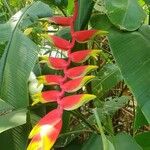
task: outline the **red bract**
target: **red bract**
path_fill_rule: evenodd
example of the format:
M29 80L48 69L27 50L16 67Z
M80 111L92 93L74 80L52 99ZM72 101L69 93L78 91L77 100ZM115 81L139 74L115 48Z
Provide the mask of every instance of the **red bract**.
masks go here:
M65 59L51 57L45 56L41 57L40 56L40 61L41 59L40 63L47 63L50 68L57 70L62 70L68 65L67 62L68 61L63 60Z
M65 17L56 16L49 18L49 21L62 26L70 26L71 25L72 17Z
M58 48L62 49L63 50L68 50L72 47L71 46L70 42L57 36L53 35L49 35L50 40L53 44L55 46Z
M79 78L72 80L71 80L63 84L61 87L63 90L70 93L71 92L75 92L81 88L89 82L94 78L96 77L94 76L86 76L84 77Z
M59 104L64 108L62 109L68 110L72 110L76 109L85 104L91 100L96 98L96 96L95 95L87 94L81 94L77 95L69 96L63 98L60 102Z
M85 30L81 31L78 31L74 32L73 36L76 40L78 42L83 43L81 42L86 42L95 36L99 34L104 35L108 34L107 33L106 31L94 30Z
M29 136L29 138L33 138L32 139L27 149L28 150L50 150L55 142L60 132L62 125L62 111L60 109L56 109L50 112L40 120L37 124L32 130Z
M37 77L38 80L40 84L51 85L57 85L61 84L61 83L63 79L63 77L59 75L43 75L45 76L41 76Z
M78 63L82 63L89 59L90 56L91 58L91 56L95 58L97 57L97 56L100 52L100 50L81 50L83 51L78 51L70 54L70 58L72 62Z
M87 65L85 66L80 66L68 69L65 73L68 78L74 79L85 76L86 74L93 70L97 69L99 67L91 65Z
M46 91L35 94L32 96L33 102L32 106L33 105L34 105L39 102L44 103L52 102L56 102L60 94L60 92L55 90L50 90L52 91Z

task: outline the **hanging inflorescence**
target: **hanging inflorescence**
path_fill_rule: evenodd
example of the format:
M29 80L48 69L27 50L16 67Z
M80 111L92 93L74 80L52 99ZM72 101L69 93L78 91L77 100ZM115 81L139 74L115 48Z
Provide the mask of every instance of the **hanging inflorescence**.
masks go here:
M98 50L84 50L76 51L72 52L76 42L82 43L86 42L96 35L105 33L105 31L93 30L74 31L74 25L77 17L78 11L78 4L77 0L74 0L75 7L73 16L69 17L60 17L58 16L50 18L50 21L58 25L65 26L70 26L72 39L71 42L54 35L48 35L53 45L61 50L66 51L68 56L67 60L62 58L47 57L47 56L40 57L40 63L47 63L50 68L57 70L61 70L64 72L64 76L58 75L48 75L40 76L37 78L39 82L45 85L58 85L61 90L54 90L46 91L33 95L33 105L39 102L43 103L54 102L58 103L58 107L50 112L40 120L37 124L32 130L29 136L30 139L32 139L27 149L28 150L50 150L53 145L58 137L61 130L62 124L62 118L63 110L73 110L78 108L91 100L95 99L96 96L91 94L76 94L75 92L82 88L86 84L94 78L94 76L90 75L87 76L88 73L98 68L97 66L91 65L84 65L73 67L71 65L72 62L76 64L81 64L87 60L91 57L95 57L101 52ZM66 96L66 93L72 93L68 96Z

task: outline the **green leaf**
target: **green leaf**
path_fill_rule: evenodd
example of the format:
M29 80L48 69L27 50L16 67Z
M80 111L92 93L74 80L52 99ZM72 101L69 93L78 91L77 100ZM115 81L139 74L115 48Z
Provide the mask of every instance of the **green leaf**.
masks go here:
M136 111L134 122L134 126L133 127L134 131L138 130L139 128L145 125L148 125L148 123L140 108L137 106Z
M122 76L119 69L116 65L112 64L108 64L104 66L96 75L96 79L92 81L92 87L94 88L92 88L95 95L97 95L98 98L102 97L102 96L118 83L118 82L122 80Z
M68 0L67 11L68 15L71 15L73 13L74 5L74 1L72 0Z
M145 3L149 5L150 4L150 0L144 0L145 2Z
M41 2L36 2L26 8L23 9L24 11L19 12L12 17L9 22L10 23L12 24L12 33L10 34L9 41L7 45L4 53L1 60L0 65L1 70L0 71L0 81L1 87L0 89L1 97L15 107L18 108L24 107L28 105L28 88L27 81L30 73L33 68L37 58L37 51L38 49L36 45L28 38L21 32L19 31L20 23L23 24L24 18L25 18L29 15L30 16L37 16L41 17L45 14L40 11L38 13L38 7L42 8L38 5L42 5L44 10L45 8L45 4L44 7ZM33 8L33 13L32 11Z
M28 26L33 24L36 21L41 18L47 17L51 17L53 15L52 12L52 11L48 5L40 1L36 1L38 2L35 2L31 5L29 6L27 10L25 9L27 8L24 8L17 13L16 15L18 18L19 14L22 14L25 10L25 12L20 24L21 28L23 28L28 27ZM14 20L13 17L10 19Z
M150 132L145 132L140 134L139 134L135 136L135 139L137 143L141 146L143 150L149 150L150 148L150 141L149 143L150 139Z
M92 28L100 30L108 31L112 29L111 28L113 27L113 25L109 20L107 16L108 15L102 14L95 14L91 17L90 21L90 25L91 23Z
M78 0L78 2L79 8L78 15L75 26L75 30L81 30L81 29L83 30L86 26L89 20L92 13L92 11L94 4L93 0Z
M21 126L19 126L14 128L1 133L0 136L0 142L1 148L8 150L26 150L27 145L27 141L29 133L27 129L30 128L25 124Z
M4 23L6 24L0 24L0 43L6 43L4 42L8 41L8 39L11 33L11 28L9 23Z
M70 28L66 27L67 28L63 28L56 33L56 35L63 38L67 40L71 40Z
M12 111L4 115L0 116L0 133L2 133L2 132L7 130L18 126L26 123L26 116L27 110L25 109L20 109L22 110L18 110Z
M82 149L83 150L103 150L102 143L102 141L101 136L100 136L96 134L92 134L88 140L83 144Z
M112 139L115 149L116 150L142 150L142 149L130 135L124 133L120 133L118 134L114 137L112 138L113 140Z
M123 97L119 97L112 99L112 97L106 101L105 101L102 109L104 114L104 111L107 115L108 114L112 115L113 114L121 108L125 106L129 100L127 96L121 96Z
M105 5L107 12L107 14L111 22L116 26L123 30L133 31L134 30L138 29L144 21L146 14L145 14L143 9L139 5L137 0L105 0Z
M99 132L101 135L103 147L103 150L115 150L114 145L109 141L104 133L100 118L96 107L93 111L93 112L95 116L95 117L98 127Z
M37 21L37 19L45 17L51 17L52 15L52 11L49 6L39 1L38 1L36 2L35 2L29 6L25 8L23 8L19 11L13 16L12 16L8 22L4 24L0 24L0 43L3 42L3 43L9 40L10 37L12 32L15 30L16 25L18 22L19 20L19 28L23 28L27 27L32 24L36 22L34 21Z
M0 134L0 144L2 149L11 150L16 150L14 147L14 143L13 139L12 141L13 137L11 130L7 130L7 131Z
M20 108L24 107L28 105L28 83L27 85L28 78L30 73L33 68L37 58L37 54L36 49L37 51L37 46L29 39L16 29L13 33L9 42L2 57L0 65L1 70L0 71L0 84L1 82L0 93L1 97L7 101L9 103L16 108Z
M4 113L6 113L13 110L13 106L12 106L1 99L0 100L0 116Z
M150 81L149 79L150 75L150 68L149 70L150 62L150 44L149 46L150 38L149 36L150 32L150 26L145 26L141 27L138 31L130 33L125 33L118 31L114 31L110 33L109 38L109 43L114 56L123 76L127 84L133 93L144 115L150 124L150 122L150 94L150 87L149 89Z
M11 130L11 134L13 135L13 139L14 143L13 141L14 147L14 149L17 150L26 150L28 139L29 131L30 133L29 128L31 131L31 127L29 127L29 123L26 123L26 124L16 127ZM4 149L6 149L5 147Z

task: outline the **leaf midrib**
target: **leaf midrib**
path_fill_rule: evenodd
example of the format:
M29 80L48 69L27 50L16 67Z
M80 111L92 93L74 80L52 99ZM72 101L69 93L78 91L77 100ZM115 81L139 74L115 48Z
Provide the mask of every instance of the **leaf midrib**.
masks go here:
M16 24L10 36L10 39L7 45L7 49L6 54L4 52L5 57L4 55L5 59L4 57L4 63L2 67L2 80L1 84L3 85L4 79L4 77L3 79L6 64L9 51L10 50L11 42L12 41L16 31L17 31L17 29L21 22L24 17L29 9L32 9L30 8L34 5L35 1L32 5L28 6L24 12L24 14L23 12Z

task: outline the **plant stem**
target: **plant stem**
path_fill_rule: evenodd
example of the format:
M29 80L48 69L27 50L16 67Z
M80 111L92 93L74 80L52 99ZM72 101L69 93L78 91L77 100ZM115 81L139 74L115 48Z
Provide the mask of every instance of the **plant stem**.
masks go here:
M98 114L97 109L95 109L93 110L95 117L98 127L98 129L100 134L103 133L102 125Z

